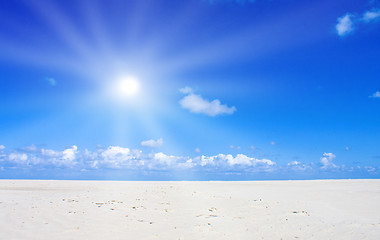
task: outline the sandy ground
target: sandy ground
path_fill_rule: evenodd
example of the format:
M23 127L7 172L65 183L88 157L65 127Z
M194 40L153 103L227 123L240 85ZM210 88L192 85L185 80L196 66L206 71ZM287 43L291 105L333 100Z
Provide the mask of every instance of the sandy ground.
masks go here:
M238 182L116 182L94 181L42 181L20 180L0 180L0 239L36 239L40 240L77 239L213 239L353 239L380 239L380 180L349 180Z

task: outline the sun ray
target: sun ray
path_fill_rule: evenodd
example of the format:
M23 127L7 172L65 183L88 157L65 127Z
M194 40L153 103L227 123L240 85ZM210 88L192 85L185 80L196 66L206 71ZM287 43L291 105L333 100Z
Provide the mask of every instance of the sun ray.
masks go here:
M66 16L64 12L60 11L58 7L53 3L49 1L26 1L27 4L33 12L35 12L37 17L41 18L46 25L50 27L51 30L73 50L74 50L78 57L88 61L94 57L94 53L89 47L89 42L84 39L82 34L78 33L80 32L71 21L69 17Z

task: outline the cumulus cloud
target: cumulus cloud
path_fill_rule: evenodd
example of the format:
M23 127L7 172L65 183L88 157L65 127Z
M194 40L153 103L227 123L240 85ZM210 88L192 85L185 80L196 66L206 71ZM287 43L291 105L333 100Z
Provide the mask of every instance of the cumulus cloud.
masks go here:
M200 153L201 152L200 148L196 148L193 150L197 153Z
M100 152L99 157L93 160L95 160L95 166L99 166L99 165L111 168L134 168L145 164L144 159L141 159L142 153L142 151L137 150L133 150L133 151L128 148L125 148L117 146L111 146L106 149L107 150L101 151Z
M61 167L73 167L78 164L77 157L78 149L77 151L77 146L73 146L62 151L58 151L49 149L40 149L33 145L32 146L23 148L19 150L6 154L2 154L3 161L11 165L24 166L34 166L39 165Z
M181 91L181 92L187 95L179 101L180 105L185 109L189 110L191 112L196 113L200 113L205 114L209 116L215 116L225 114L232 114L236 111L236 107L233 106L231 107L221 103L220 100L216 99L211 101L204 99L201 95L195 94L193 92L191 88L187 87L179 90Z
M154 156L154 160L157 160L160 164L169 165L175 164L178 158L179 157L173 156L169 156L161 152L157 153L155 153Z
M354 15L347 13L347 14L337 19L336 30L338 35L342 36L346 35L354 30L354 25L353 21Z
M150 139L150 140L143 141L141 142L141 146L154 148L161 147L163 144L163 139L161 138L157 140Z
M286 165L291 169L301 171L308 170L306 169L311 169L311 167L301 162L297 161L293 161L291 162L290 162Z
M0 150L4 150L5 148L5 146L4 145L0 145Z
M369 96L371 98L380 98L380 91L378 91Z
M39 159L40 160L36 162L43 162L58 166L71 166L71 167L77 164L76 159L76 154L78 153L77 149L78 150L77 146L73 145L72 147L62 150L64 151L59 151L48 149L41 149L40 151L40 155L34 155L35 160Z
M0 158L0 167L29 167L31 168L35 166L42 167L72 168L80 170L87 169L117 169L140 170L163 170L188 169L193 168L201 171L203 167L210 171L218 171L241 170L246 171L255 170L259 171L262 170L267 171L271 169L276 163L268 159L260 159L249 157L243 154L237 154L236 156L221 154L213 156L201 156L193 158L186 156L169 155L162 152L158 152L144 153L140 150L127 148L118 146L110 146L104 149L102 147L92 151L86 149L80 152L75 145L60 151L42 148L35 151L26 151L22 149L5 154L5 158Z
M193 160L187 157L175 156L171 155L167 155L161 152L154 154L153 160L155 160L155 163L161 165L171 167L175 166L178 168L190 168L194 166Z
M146 172L151 171L179 171L186 170L202 172L228 173L248 173L284 171L286 173L305 171L312 172L318 170L313 167L315 163L306 164L299 161L293 161L286 164L278 166L275 161L265 158L261 158L251 157L244 154L218 154L209 156L203 155L195 157L172 155L161 152L153 152L145 153L138 149L132 149L120 146L98 147L93 151L86 149L80 150L75 145L62 150L56 150L44 148L38 148L34 151L27 151L26 148L20 148L16 150L0 150L0 169L4 170L11 169L69 169L73 171L88 171L97 169L101 171L108 169L129 170ZM343 165L337 167L333 161L336 157L333 153L324 153L319 162L319 167L325 171L353 171ZM378 173L380 169L369 166L363 167L357 165L355 169L365 169L373 174Z
M28 160L28 156L24 153L12 153L10 154L9 155L9 160L15 162L19 163L26 162Z
M368 24L372 22L374 22L380 19L380 9L373 9L363 13L362 16L355 14L347 13L337 19L337 23L335 27L336 31L339 36L343 36L348 35L348 34L353 32L360 24Z
M71 148L65 149L62 153L62 160L70 162L74 160L75 160L77 151L77 146L73 145Z
M227 166L231 167L239 165L240 166L253 167L257 166L262 167L269 167L275 165L275 162L272 161L268 159L258 159L249 157L243 154L238 154L234 157L230 154L224 155L226 154L219 154L217 155L208 157L203 155L200 158L200 165L203 166Z
M322 166L320 167L323 169L331 168L335 168L337 167L333 162L333 161L336 157L337 156L332 153L325 153L324 152L323 157L320 158L320 162Z

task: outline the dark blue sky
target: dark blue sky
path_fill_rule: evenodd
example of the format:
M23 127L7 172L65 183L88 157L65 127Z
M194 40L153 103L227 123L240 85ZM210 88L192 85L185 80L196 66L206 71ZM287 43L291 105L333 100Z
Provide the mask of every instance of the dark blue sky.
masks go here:
M217 1L115 1L58 1L0 0L0 178L76 178L103 179L110 175L117 179L242 179L378 178L380 170L380 7L379 1L303 1L297 0Z

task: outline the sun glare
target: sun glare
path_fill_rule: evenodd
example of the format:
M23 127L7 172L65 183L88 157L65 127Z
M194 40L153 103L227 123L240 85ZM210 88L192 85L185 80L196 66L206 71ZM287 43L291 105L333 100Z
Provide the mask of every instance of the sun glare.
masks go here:
M138 80L136 78L132 77L124 77L117 80L114 86L114 94L116 94L118 98L120 98L122 99L136 96L139 92L140 88L140 84Z

